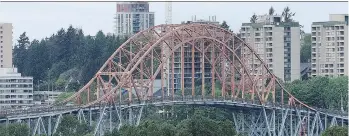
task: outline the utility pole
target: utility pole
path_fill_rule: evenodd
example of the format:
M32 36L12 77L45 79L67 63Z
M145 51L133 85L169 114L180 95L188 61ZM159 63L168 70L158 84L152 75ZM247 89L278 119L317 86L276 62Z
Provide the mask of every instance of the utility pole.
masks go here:
M343 102L342 92L340 96L341 96L341 104L340 102L341 106L341 112L344 113Z
M47 78L48 90L46 91L50 91L50 85L49 87L50 83L50 74L49 69L51 68L48 68L48 80Z

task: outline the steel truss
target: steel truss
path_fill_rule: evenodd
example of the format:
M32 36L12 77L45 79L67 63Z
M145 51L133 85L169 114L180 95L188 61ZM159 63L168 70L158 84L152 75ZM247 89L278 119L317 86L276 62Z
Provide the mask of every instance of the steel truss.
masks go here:
M304 136L319 136L326 128L334 126L340 126L344 127L348 125L348 120L341 117L332 116L325 113L315 112L308 110L298 110L293 108L269 109L262 108L261 110L239 110L232 113L235 127L237 132L250 135L249 136ZM342 122L339 125L338 122Z
M9 118L5 121L0 122L7 125L10 123L26 123L30 130L30 134L33 136L45 134L45 135L50 136L56 133L61 121L64 116L69 114L73 115L78 119L79 123L84 123L88 124L92 129L93 127L93 132L94 136L103 136L105 132L110 132L115 129L119 129L123 125L129 125L133 126L135 125L139 125L142 116L144 105L134 106L125 106L121 107L121 109L119 105L103 105L91 108L79 109L70 112L60 113L54 113L50 115L38 116L33 117L27 116L29 117L23 117L16 119L17 117Z
M92 79L82 88L66 100L51 107L65 106L68 102L78 106L70 110L61 110L43 114L34 117L28 121L33 134L45 133L50 134L56 132L59 123L64 114L75 114L80 122L88 122L94 129L94 134L99 135L112 130L126 124L138 125L142 117L143 107L147 104L158 106L163 106L168 104L201 105L219 106L228 105L236 108L233 114L235 126L238 132L245 132L251 135L267 135L271 136L282 135L318 135L330 125L348 125L347 115L335 114L328 112L323 112L307 105L297 99L288 91L284 87L253 48L233 33L215 25L201 24L184 24L180 25L158 25L135 34L119 47L104 64ZM179 74L180 79L180 91L174 91L174 80L168 81ZM200 69L193 69L197 65L194 58L197 54L200 58ZM161 83L160 90L154 90L154 83L157 78ZM183 80L187 71L191 71L189 76L188 80ZM20 117L16 116L6 121L7 123ZM180 67L180 71L175 71L174 67ZM186 81L192 87L185 87ZM30 117L19 118L24 121ZM211 69L206 72L205 67L209 67ZM198 84L196 76L201 78ZM211 78L208 83L205 78ZM191 65L189 70L184 68Z
M124 125L133 125L138 126L143 116L144 110L146 110L149 104L153 105L159 110L166 109L163 107L171 107L175 105L211 106L229 109L232 114L234 126L237 132L249 135L250 136L301 136L305 135L310 136L319 136L327 128L333 126L348 126L348 119L344 116L335 116L331 114L303 109L299 109L291 107L279 107L256 105L251 102L244 102L219 99L202 101L201 99L197 99L185 98L184 100L170 101L165 101L127 105L102 105L94 107L83 108L73 111L42 116L21 118L11 118L6 120L6 124L11 123L25 123L30 127L30 132L33 136L37 134L45 134L49 136L56 133L62 119L64 115L71 114L75 115L79 122L88 124L93 130L93 134L96 136L102 136L106 132L110 132ZM172 116L171 113L163 113L164 118Z

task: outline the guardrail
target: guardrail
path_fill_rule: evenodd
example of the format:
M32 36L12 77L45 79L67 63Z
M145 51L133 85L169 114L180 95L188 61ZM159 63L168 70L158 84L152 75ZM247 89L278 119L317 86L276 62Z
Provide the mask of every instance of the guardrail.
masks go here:
M203 98L201 97L203 96L183 96L185 97L180 96L170 97L172 96L167 96L163 98L159 96L154 96L156 97L149 98L145 100L139 101L139 99L135 98L132 99L132 101L128 101L127 99L123 101L115 101L117 106L121 105L125 106L130 105L135 105L140 104L144 102L147 104L150 104L156 102L168 102L179 101L188 102L192 101L213 102L232 102L240 104L245 104L250 105L261 106L258 101L254 101L241 99L234 99L223 97L217 97L213 98L212 96L207 96ZM15 109L17 110L4 110L0 111L0 118L6 118L7 116L26 115L38 113L51 112L58 112L84 108L90 108L76 105L66 105L64 106L58 106L51 107L53 106L41 107L32 107L27 110ZM288 104L272 103L269 102L264 105L265 106L272 108L293 108L299 110L307 111L310 109L303 107L297 107L286 105ZM344 112L344 113L338 110L315 108L318 112L337 115L342 116L348 116L348 113ZM105 103L99 103L89 107L102 107L109 104Z

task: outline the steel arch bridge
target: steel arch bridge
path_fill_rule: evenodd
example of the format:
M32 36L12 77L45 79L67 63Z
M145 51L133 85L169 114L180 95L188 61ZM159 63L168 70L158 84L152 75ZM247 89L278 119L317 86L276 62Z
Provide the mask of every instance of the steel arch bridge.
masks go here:
M85 122L94 127L94 135L100 135L107 131L120 128L124 124L138 125L142 117L143 109L149 105L153 105L158 107L180 105L210 106L231 109L234 125L237 131L251 135L285 136L302 135L320 135L327 127L335 125L348 125L348 116L338 112L321 110L308 106L296 98L288 91L284 87L253 48L233 33L215 25L201 24L181 24L179 25L158 25L135 34L119 47L104 64L90 81L82 88L66 100L51 107L26 111L22 113L8 113L5 119L0 120L7 123L14 122L25 122L30 126L32 135L44 133L48 135L55 133L63 114L75 114L80 122Z

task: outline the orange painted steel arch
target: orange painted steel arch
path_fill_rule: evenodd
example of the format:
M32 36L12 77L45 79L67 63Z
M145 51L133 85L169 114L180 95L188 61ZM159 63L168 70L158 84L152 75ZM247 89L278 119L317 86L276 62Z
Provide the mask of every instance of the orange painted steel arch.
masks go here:
M172 26L174 27L182 25L183 24L177 24L169 25L164 24L155 26L152 27L139 32L132 36L118 48L116 50L108 59L96 73L94 77L82 88L77 92L68 98L61 102L56 104L64 104L68 102L75 98L82 92L88 88L94 80L95 79L97 78L98 73L102 72L102 71L107 65L110 60L114 58L114 57L122 48L128 44L131 40L136 38L142 34L150 30L157 28L159 28L167 26Z
M130 73L126 74L123 74L123 77L131 76L130 74L134 71L144 58L150 51L152 49L164 40L179 30L181 30L185 28L190 28L195 27L193 28L200 27L204 27L205 29L209 28L213 28L221 31L226 34L230 34L232 37L237 39L249 49L262 64L262 65L267 71L270 74L275 78L275 75L272 73L270 71L263 60L259 57L252 47L245 43L242 39L238 37L234 34L218 26L205 24L189 24L187 25L172 25L176 28L175 29L171 31L165 33L165 35L161 37L153 44L151 46L142 56L142 57L137 59L137 61L133 66L132 64L127 66L126 71ZM121 50L121 48L133 39L144 32L150 30L148 29L143 31L136 34L126 41L123 45L118 48L108 60L97 73L101 71L107 64L109 60L113 58L118 50ZM275 80L286 93L296 101L302 105L310 109L315 110L297 99L292 96L282 85L278 80ZM94 80L95 77L78 92L66 100L65 99L64 103L71 100L76 97L83 91L91 84L90 82ZM109 92L95 101L88 104L86 105L90 105L100 101L104 99L108 96L112 94L114 94L115 90ZM166 25L161 25L153 27L154 28L159 27L157 28L168 26ZM135 60L131 60L133 64ZM198 37L194 37L192 40L197 38ZM240 64L243 66L244 68L244 64ZM158 73L159 71L159 67L157 71Z

